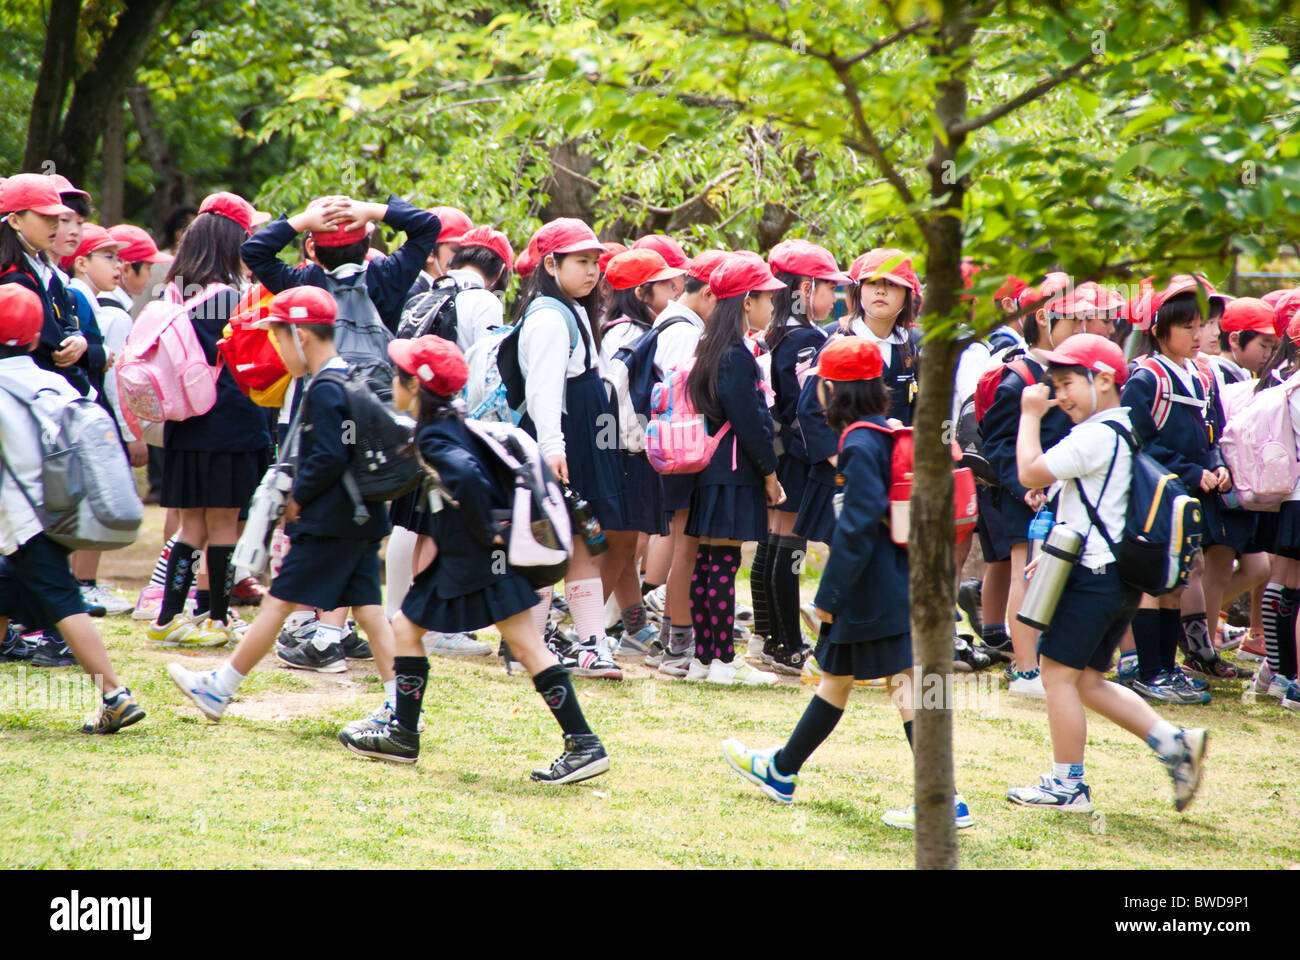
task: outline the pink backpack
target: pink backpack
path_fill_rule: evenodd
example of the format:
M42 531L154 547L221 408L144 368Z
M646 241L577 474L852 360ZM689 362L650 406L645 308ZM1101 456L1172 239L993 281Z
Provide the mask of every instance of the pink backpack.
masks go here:
M170 287L168 299L149 302L134 323L116 368L119 396L122 404L141 420L159 422L167 420L180 421L207 413L215 406L221 360L215 368L209 365L188 314L203 301L230 287L215 283L190 300L181 303Z
M694 364L693 359L684 366L670 370L665 379L652 388L650 408L651 417L646 427L646 453L654 469L661 474L682 474L699 473L708 466L720 442L730 429L728 422L714 435L709 435L705 417L697 412L691 400L687 386L687 379ZM733 443L733 470L736 466L736 451Z
M1235 408L1220 441L1220 452L1232 476L1236 498L1243 508L1258 511L1274 511L1291 494L1300 478L1295 431L1292 422L1289 399L1292 392L1300 387L1300 373L1295 373L1279 386L1263 390Z

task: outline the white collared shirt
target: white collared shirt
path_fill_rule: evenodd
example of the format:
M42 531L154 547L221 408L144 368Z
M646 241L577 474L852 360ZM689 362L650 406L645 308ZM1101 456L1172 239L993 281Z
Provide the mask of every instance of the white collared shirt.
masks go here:
M1056 521L1087 537L1080 562L1086 567L1094 570L1115 560L1103 536L1094 528L1078 493L1077 479L1106 529L1106 533L1117 545L1123 537L1132 475L1132 456L1128 443L1104 423L1114 420L1132 432L1128 408L1119 406L1098 412L1074 426L1060 442L1044 453L1043 463L1057 479L1048 492L1049 498L1058 495Z

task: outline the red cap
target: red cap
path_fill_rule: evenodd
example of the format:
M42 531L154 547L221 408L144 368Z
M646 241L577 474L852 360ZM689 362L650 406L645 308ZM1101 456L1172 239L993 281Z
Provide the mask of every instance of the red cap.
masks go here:
M1228 303L1220 322L1220 330L1225 333L1250 331L1268 335L1276 335L1274 307L1263 300L1249 297L1241 297Z
M916 297L920 296L920 284L912 265L911 258L903 251L893 248L876 248L858 257L850 267L849 274L853 282L861 283L867 280L882 279L910 289Z
M670 236L654 234L642 237L634 242L632 249L649 249L658 252L669 266L676 268L686 268L689 259L678 242Z
M317 247L341 247L360 242L370 236L375 231L375 225L373 221L368 221L360 226L348 229L341 225L334 230L324 231L312 231L311 236L313 241Z
M653 249L645 248L634 248L614 256L609 262L606 276L614 290L629 289L643 284L672 279L684 275L685 270L668 266L663 257Z
M0 285L0 345L29 347L38 340L43 324L44 311L41 299L37 294L17 284Z
M803 239L791 239L782 241L772 248L767 261L774 273L782 272L798 276L844 284L853 282L852 277L840 270L832 254L824 247Z
M606 273L609 262L612 258L630 249L623 244L616 242L610 241L604 243L603 246L605 251L599 259L598 264L599 271L602 275Z
M537 234L537 251L539 261L552 254L566 254L587 251L604 252L604 247L590 227L581 220L573 218L560 218L545 224Z
M1025 286L1017 296L1017 304L1022 308L1032 304L1051 299L1055 295L1068 289L1070 285L1070 277L1063 272L1052 272L1047 274L1043 282L1037 286Z
M533 232L523 252L516 262L515 268L521 277L526 279L535 269L540 259L537 248L537 241L540 230Z
M513 250L505 234L485 225L468 229L461 237L459 242L462 247L479 246L490 250L502 259L508 272L514 268L514 257Z
M1123 296L1114 290L1091 281L1086 281L1076 287L1074 293L1077 312L1090 313L1106 317L1116 317L1125 302Z
M1290 289L1278 289L1264 294L1261 299L1272 306L1276 305L1277 301L1290 292Z
M1230 298L1218 292L1203 275L1193 274L1173 275L1165 289L1153 294L1151 305L1153 314L1158 314L1161 306L1171 298L1182 293L1191 292L1202 290L1208 299L1216 299L1226 303Z
M269 214L255 209L248 201L236 194L225 191L209 194L201 203L199 213L213 213L224 217L236 223L247 232L251 232L253 227L267 222L270 218Z
M61 202L58 189L52 178L39 174L24 173L7 178L0 185L0 213L9 213L28 210L47 216L58 216L75 212Z
M92 199L90 194L86 191L75 187L68 178L60 174L55 173L49 175L49 179L55 184L57 191L60 195L69 194L76 194L85 197L88 202Z
M1300 346L1300 323L1295 322L1300 318L1300 289L1286 291L1277 301L1274 306L1275 330L1279 336L1285 335Z
M472 220L462 211L457 208L449 206L437 206L428 209L428 212L438 216L440 223L440 232L437 240L437 244L450 243L461 243L463 235L470 231L474 226Z
M823 380L842 381L875 379L881 376L883 371L883 362L879 349L875 343L861 337L852 336L834 340L824 348L818 358L818 364L809 372L818 376Z
M72 257L85 256L93 252L106 251L120 251L128 245L114 238L108 230L99 225L87 223L83 224L80 244Z
M249 324L253 328L266 328L272 323L331 325L335 322L337 315L337 303L330 291L314 286L297 286L282 291L272 299L266 316Z
M395 340L389 343L388 352L395 364L406 373L415 375L426 388L440 396L452 396L462 389L468 378L468 369L462 353L456 343L433 335L427 335L411 340Z
M757 254L750 251L739 251L729 255L714 271L708 282L716 297L720 299L762 291L773 291L783 289L786 285L774 277L766 262Z
M727 251L712 249L702 252L688 262L687 269L688 275L705 284L709 284L712 276L716 270L730 255Z
M124 263L160 263L169 262L174 259L171 255L160 252L152 237L142 228L128 224L120 224L109 228L109 233L115 239L126 244L118 255Z
M1025 282L1016 276L1008 274L1003 284L993 293L994 306L1000 306L1002 300L1008 297L1018 301L1019 296L1026 287Z
M1111 340L1098 334L1080 333L1069 337L1053 350L1040 352L1050 364L1065 366L1080 366L1095 373L1107 373L1113 375L1117 388L1125 382L1128 372L1123 350Z

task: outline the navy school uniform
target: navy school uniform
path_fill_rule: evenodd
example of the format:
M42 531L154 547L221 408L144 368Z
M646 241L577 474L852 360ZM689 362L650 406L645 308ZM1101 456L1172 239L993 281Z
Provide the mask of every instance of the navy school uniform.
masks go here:
M1224 465L1217 442L1222 430L1224 418L1217 394L1213 389L1207 398L1199 377L1192 377L1193 391L1189 393L1180 377L1168 370L1174 395L1205 402L1204 412L1189 404L1173 402L1164 427L1157 429L1151 409L1158 390L1156 375L1139 366L1130 375L1122 390L1121 401L1129 409L1135 435L1141 440L1147 452L1181 480L1189 494L1198 498L1201 508L1202 545L1207 547L1219 544L1232 545L1224 525L1221 499L1217 492L1204 493L1200 486L1203 470L1213 471ZM1241 531L1233 530L1243 547L1252 530L1241 538Z
M169 421L164 428L164 466L160 504L169 508L245 509L269 464L270 434L265 413L240 390L230 369L223 365L217 380L217 400L210 412L182 421ZM217 343L238 302L238 294L232 289L222 291L198 304L189 316L208 363L215 366L218 360Z
M87 610L78 584L69 567L69 549L51 540L42 531L21 545L14 553L0 557L0 615L29 627L48 630L67 617L83 613Z
M1035 514L1023 500L1028 488L1020 483L1016 455L1016 446L1021 410L1021 395L1028 384L1019 374L1007 366L992 403L979 426L984 454L1000 484L992 493L991 500L999 515L997 522L987 524L991 550L987 551L1002 559L1009 557L1011 547L1028 541L1028 527ZM1051 449L1069 432L1073 425L1068 415L1054 406L1041 418L1040 441L1044 451ZM1037 383L1049 383L1045 368L1028 354L1021 356Z
M43 321L38 343L31 356L38 367L62 376L83 396L87 396L91 388L85 369L75 364L69 367L60 367L53 361L53 354L60 349L60 343L69 336L81 335L70 296L55 274L46 288L24 257L15 268L0 276L0 283L17 283L40 296L43 310Z
M833 624L822 624L814 656L825 674L870 679L891 676L913 665L910 631L907 550L894 544L884 521L887 517L893 443L889 434L862 427L846 436L838 471L843 478L841 512L831 542L831 549L814 602L815 606L833 615ZM886 427L885 417L873 416L866 420Z
M503 561L505 547L494 543L490 529L493 510L509 510L509 489L493 469L493 458L457 417L447 416L422 427L416 439L422 459L438 476L454 503L445 503L439 511L430 513L431 533L439 547L433 563L416 576L402 604L402 614L423 629L452 633L479 629L507 619L536 605L540 601L531 583Z
M777 469L777 459L773 438L773 421L758 387L761 375L753 354L737 339L719 361L716 388L726 422L731 424L730 430L718 445L708 466L698 474L686 527L687 536L742 541L766 540L768 533L767 510L763 478ZM710 435L715 435L725 422L708 418L707 425Z
M837 470L827 461L838 452L839 435L827 424L818 394L819 377L809 376L799 394L797 404L797 420L811 463L806 487L798 509L793 535L813 541L830 543L836 523L833 508ZM905 426L911 424L913 415L916 359L916 342L913 334L906 345L894 344L890 352L890 361L882 373L889 397L888 417L899 421Z
M775 400L772 410L779 453L777 475L788 500L774 509L781 512L797 513L804 495L811 466L809 455L797 422L797 407L800 391L796 370L799 354L809 350L817 352L826 340L826 334L817 327L794 326L788 329L771 354L771 377Z
M272 596L285 601L323 609L379 605L382 601L379 573L379 544L389 529L384 503L366 502L367 517L364 523L356 523L353 503L341 482L356 449L344 444L344 421L351 418L343 386L330 379L313 378L301 402L307 405L303 414L292 496L301 508L296 523L287 529L292 545L270 590Z

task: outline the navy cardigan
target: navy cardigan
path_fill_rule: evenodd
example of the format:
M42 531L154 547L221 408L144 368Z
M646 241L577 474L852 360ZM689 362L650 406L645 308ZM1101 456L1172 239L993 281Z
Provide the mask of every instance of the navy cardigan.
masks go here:
M811 461L797 421L797 408L800 395L800 389L795 369L800 352L807 348L819 349L826 339L825 332L815 327L790 327L771 355L771 378L775 396L773 411L777 436L785 454L805 462Z
M725 420L731 424L731 429L719 444L708 466L698 474L697 485L746 485L763 486L765 476L776 471L777 461L773 439L773 421L759 389L761 374L752 353L737 339L721 358L717 376L716 391L723 408ZM707 423L710 434L715 435L724 422L709 418Z
M1185 404L1173 403L1164 427L1157 430L1151 411L1157 388L1155 374L1139 367L1128 379L1122 390L1121 403L1128 408L1135 435L1143 444L1145 451L1176 475L1193 495L1201 494L1202 471L1213 471L1224 465L1217 442L1222 430L1224 419L1217 392L1211 391L1204 421L1196 409ZM1191 396L1177 376L1170 373L1174 394L1185 397ZM1196 380L1196 399L1206 399L1200 395L1201 384Z
M1002 488L1022 504L1028 489L1020 482L1016 454L1016 447L1021 411L1021 396L1027 384L1023 378L1009 367L1005 367L1002 380L995 392L993 402L978 428L983 441L983 453L995 473ZM1040 441L1045 452L1062 440L1074 426L1069 416L1058 408L1053 407L1041 418ZM1035 378L1036 383L1050 382L1043 367L1031 357L1027 355L1022 358Z
M84 396L89 394L90 384L85 368L77 364L67 367L58 367L53 360L53 353L60 349L60 343L69 336L81 335L71 298L56 275L47 290L24 258L11 270L0 277L0 283L18 283L40 296L43 309L43 322L38 344L31 355L38 367L62 376Z

